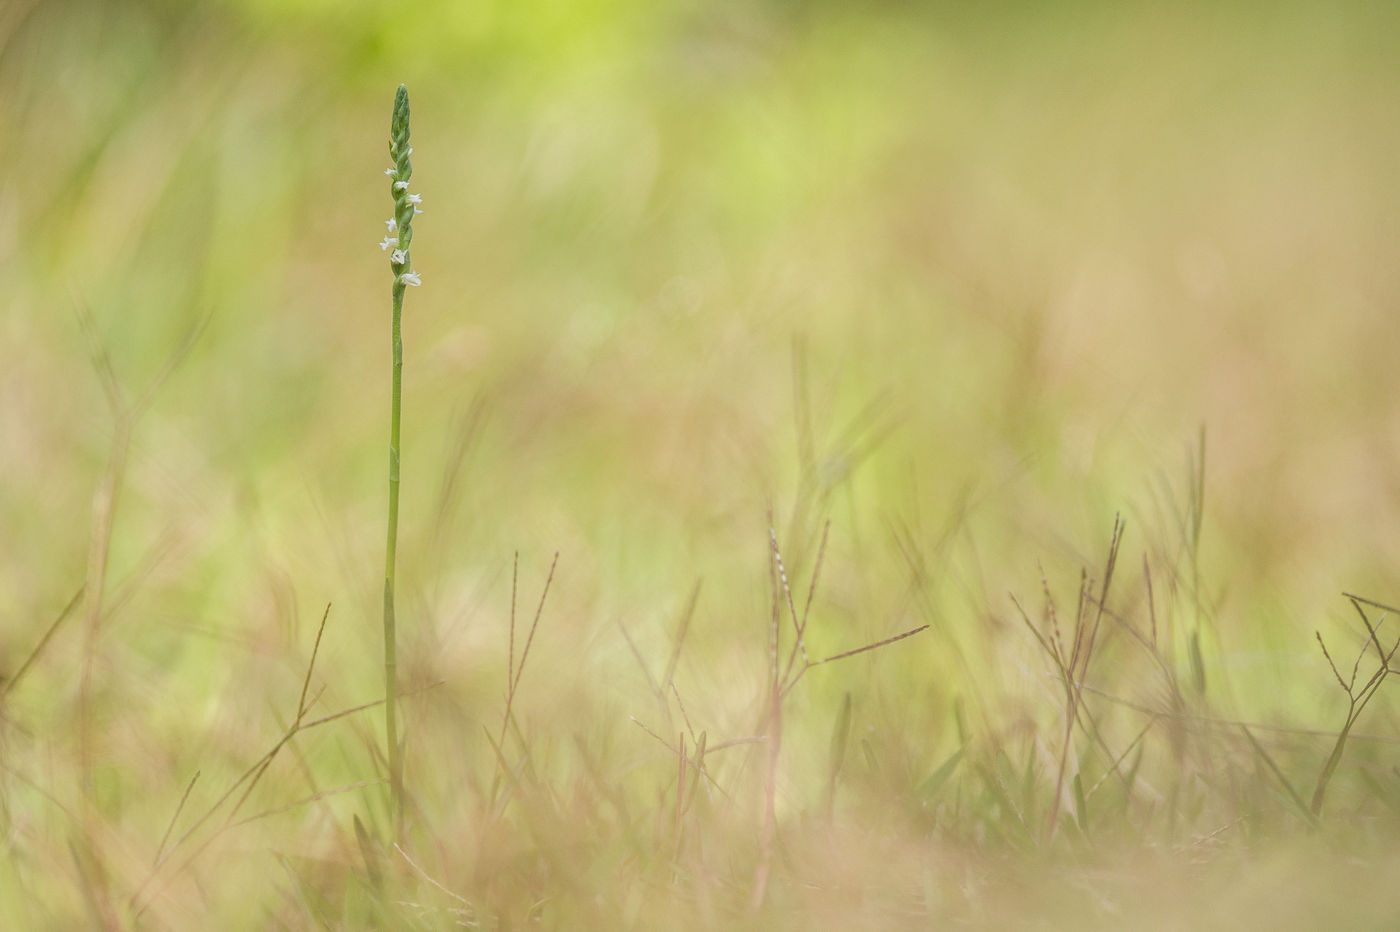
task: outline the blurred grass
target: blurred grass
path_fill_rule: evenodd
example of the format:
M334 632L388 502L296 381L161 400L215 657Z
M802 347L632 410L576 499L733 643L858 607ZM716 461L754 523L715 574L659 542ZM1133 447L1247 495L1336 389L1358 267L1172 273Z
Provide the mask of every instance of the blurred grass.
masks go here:
M822 519L834 522L810 645L822 657L927 621L934 629L907 644L812 673L795 694L784 745L787 848L775 908L794 925L828 907L859 925L956 917L989 925L1024 920L1056 889L1050 916L1106 926L1156 886L1162 912L1134 924L1192 924L1191 908L1161 891L1199 879L1189 838L1229 826L1215 861L1230 876L1287 877L1317 909L1394 911L1385 889L1361 903L1324 840L1301 838L1288 803L1240 735L1187 729L1143 765L1161 797L1199 795L1202 809L1167 833L1158 803L1122 810L1102 848L1074 847L1081 871L1041 864L990 787L1026 780L1043 819L1063 727L1054 683L1005 594L1038 604L1042 569L1066 612L1082 565L1099 574L1115 512L1129 518L1119 611L1144 620L1143 556L1158 569L1157 611L1179 615L1173 659L1188 682L1187 640L1199 629L1207 688L1201 714L1336 732L1346 707L1311 637L1362 644L1344 589L1394 602L1400 512L1398 242L1396 11L1386 4L1045 5L599 2L562 4L94 3L14 0L0 16L0 329L0 675L13 673L84 577L92 499L113 430L73 308L88 308L128 393L139 394L193 323L212 313L207 332L136 429L113 538L110 597L99 649L101 842L113 890L134 890L191 773L203 772L189 805L205 807L286 728L323 605L334 602L317 676L323 714L375 695L389 283L380 252L388 100L401 79L415 95L415 182L426 198L414 252L425 281L407 308L401 669L407 684L443 683L408 702L408 772L420 795L419 843L489 920L522 922L538 899L553 924L724 924L754 850L748 813L761 754L716 774L738 801L703 816L714 837L668 876L646 819L676 768L626 716L662 724L620 622L658 675L691 586L705 582L675 681L709 743L753 733L766 663L766 513L771 504L793 576L805 580ZM74 725L82 641L76 622L62 629L4 707L3 910L10 927L60 927L81 915L83 881L68 850L79 800ZM220 838L143 920L158 926L376 922L335 900L360 868L348 820L383 821L378 788L328 799ZM555 549L562 564L516 707L538 778L506 821L486 817L497 767L481 730L500 726L511 552L522 552L522 605L531 605ZM249 806L263 810L377 774L370 719L300 736ZM1364 858L1395 819L1386 744L1349 750L1326 838ZM822 796L831 722L850 691L855 732L830 829L802 819ZM1191 447L1203 423L1208 444L1198 605L1183 558ZM1103 688L1155 707L1159 687L1122 637L1095 669ZM1325 737L1258 733L1305 795L1331 745ZM951 708L964 702L976 758L935 801L914 792L961 745ZM1393 737L1396 711L1383 690L1361 729ZM621 796L605 806L575 735ZM696 914L668 915L656 890L683 891ZM1126 712L1110 726L1120 747L1146 722ZM1254 919L1254 880L1223 898ZM1274 919L1304 929L1314 915L1281 903Z

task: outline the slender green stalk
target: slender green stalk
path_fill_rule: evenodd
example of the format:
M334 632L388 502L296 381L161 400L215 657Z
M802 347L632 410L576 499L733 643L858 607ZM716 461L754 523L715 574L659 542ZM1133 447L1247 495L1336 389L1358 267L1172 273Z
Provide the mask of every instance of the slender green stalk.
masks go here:
M391 808L396 837L402 837L404 811L402 763L398 735L395 588L400 479L400 442L403 356L402 331L402 307L406 287L420 285L418 273L409 271L413 216L419 212L420 195L407 193L412 174L408 96L406 86L400 85L396 94L391 123L390 154L394 164L385 172L391 179L391 193L395 202L394 214L386 223L388 233L380 245L383 250L393 249L390 258L394 279L392 290L392 377L389 455L389 493L383 614L387 760L390 773Z

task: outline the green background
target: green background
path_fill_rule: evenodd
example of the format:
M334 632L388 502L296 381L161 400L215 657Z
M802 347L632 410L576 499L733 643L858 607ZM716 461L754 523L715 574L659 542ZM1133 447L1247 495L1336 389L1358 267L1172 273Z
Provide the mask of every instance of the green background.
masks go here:
M701 590L674 678L688 718L713 743L755 734L768 663L770 510L800 610L824 521L832 522L807 642L814 660L929 623L913 640L810 672L789 703L778 798L786 847L766 923L847 913L851 923L1018 921L1038 912L1111 928L1125 910L1191 913L1193 838L1211 838L1226 916L1262 917L1259 891L1290 885L1273 922L1385 915L1397 905L1387 889L1348 894L1349 870L1315 867L1339 847L1362 855L1395 826L1394 707L1380 691L1329 792L1328 846L1307 831L1283 784L1309 796L1348 706L1313 638L1320 629L1344 675L1367 637L1343 592L1400 600L1400 261L1400 9L1390 4L402 2L8 2L0 23L0 674L13 677L79 586L93 584L94 495L108 475L115 424L91 357L99 345L129 400L143 393L193 326L204 330L134 428L116 499L105 595L93 640L83 610L59 624L0 709L0 919L21 929L77 922L97 888L121 903L146 880L159 837L196 769L185 827L287 728L321 612L333 603L312 687L323 715L379 696L390 272L382 252L390 102L401 81L413 98L414 189L424 195L412 255L425 284L407 294L399 630L408 771L418 865L469 901L482 923L722 925L739 920L755 855L763 756L743 744L711 762L722 787L678 855L657 840L676 761L628 717L673 736L686 725L651 694L694 586ZM422 901L424 928L450 923L460 905L409 869L401 896L374 900L351 820L385 829L382 786L338 792L215 838L187 868L157 871L162 896L134 922L161 927L384 923L385 902ZM1010 597L1039 621L1047 584L1069 638L1082 567L1100 581L1115 514L1128 522L1100 657L1085 678L1112 748L1143 747L1143 783L1075 838L1041 839L1063 744L1064 693ZM381 718L369 712L300 736L259 783L243 816L380 776ZM520 552L519 649L555 550L560 561L515 705L520 731L506 755L538 781L506 798L492 744L504 707L513 554ZM838 713L848 693L854 712L834 814L816 839ZM1077 730L1078 763L1091 783L1110 762ZM83 817L82 730L93 738L93 810ZM1161 667L1135 647L1126 626L1160 629ZM1169 669L1193 705L1166 717ZM1258 749L1222 720L1262 725ZM947 783L927 783L961 749ZM86 687L98 720L79 721ZM1068 847L1083 872L1054 866Z

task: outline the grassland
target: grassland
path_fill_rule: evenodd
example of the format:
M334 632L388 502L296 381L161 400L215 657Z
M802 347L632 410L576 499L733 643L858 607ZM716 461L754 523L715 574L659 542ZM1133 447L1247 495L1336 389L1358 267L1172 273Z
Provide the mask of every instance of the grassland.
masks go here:
M1397 17L1385 4L1041 5L630 2L355 5L251 0L204 4L11 0L0 11L0 621L0 928L372 928L1393 928L1400 806L1400 719L1388 677L1400 595L1400 225ZM383 742L381 629L389 281L381 251L389 100L401 80L414 91L415 266L424 276L405 308L404 453L397 584L407 826L393 847ZM809 669L783 698L779 732L771 698L774 617L785 664L797 626L813 662L923 627L900 642Z

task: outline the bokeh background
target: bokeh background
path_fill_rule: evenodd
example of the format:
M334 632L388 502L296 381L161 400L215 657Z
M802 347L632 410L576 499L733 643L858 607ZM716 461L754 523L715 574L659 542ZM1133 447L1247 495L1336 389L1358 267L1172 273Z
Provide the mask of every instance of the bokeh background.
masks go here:
M934 627L906 643L811 673L795 695L782 800L794 818L819 797L832 723L847 693L866 744L861 812L888 809L968 740L954 708L984 740L1058 752L1056 687L1007 594L1039 606L1044 578L1069 612L1083 566L1100 578L1115 515L1127 520L1119 577L1125 612L1145 606L1144 561L1158 568L1157 610L1181 616L1166 648L1216 716L1335 733L1348 707L1313 639L1319 628L1346 665L1365 635L1341 591L1400 601L1400 179L1400 7L1384 3L1220 3L426 2L7 0L0 15L0 674L12 677L85 579L116 425L92 357L99 346L129 399L142 395L194 327L199 338L135 424L118 485L100 626L86 658L82 618L60 624L4 706L5 897L44 881L42 900L4 915L34 926L80 914L85 874L65 844L81 796L75 719L85 678L97 695L96 784L112 886L135 888L190 773L206 773L190 804L206 804L286 727L324 605L333 604L316 676L324 711L374 700L379 686L390 272L377 244L389 212L387 130L394 87L407 82L413 103L414 189L424 195L412 255L425 284L407 294L400 633L405 688L432 686L407 704L409 772L449 874L453 832L476 837L473 793L490 785L503 698L514 553L526 625L556 551L560 559L516 707L539 769L573 774L580 735L652 806L666 753L627 717L665 722L646 680L664 667L692 589L700 589L675 684L713 737L751 735L767 663L769 513L799 589L811 573L823 522L832 521L808 646L823 657L925 623ZM386 819L379 786L320 800L208 856L274 882L252 902L210 880L172 885L157 924L213 915L302 926L268 850L313 859L354 846L349 818ZM266 807L376 775L377 716L316 737L258 787ZM1331 745L1296 736L1272 751L1311 781ZM988 918L964 876L930 913ZM1062 906L1093 921L1130 880ZM1386 744L1371 745L1385 791L1340 776L1392 806ZM1129 661L1110 654L1102 682L1143 685ZM1365 725L1382 738L1397 724L1383 692Z

